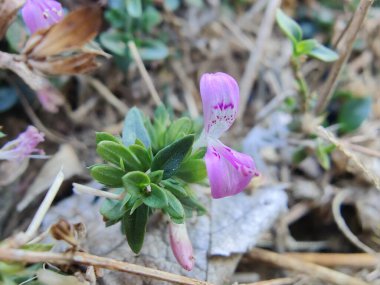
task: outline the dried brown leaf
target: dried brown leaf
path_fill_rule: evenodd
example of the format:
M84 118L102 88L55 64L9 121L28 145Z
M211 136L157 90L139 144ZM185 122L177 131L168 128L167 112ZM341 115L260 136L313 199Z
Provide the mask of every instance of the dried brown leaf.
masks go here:
M61 57L46 61L31 60L27 61L30 66L44 74L53 75L59 75L80 74L88 72L93 70L99 66L98 62L96 60L96 55L88 53L81 53L66 57Z
M93 39L96 35L101 25L101 20L102 16L100 7L96 6L90 6L88 7L83 7L76 10L67 15L62 21L52 26L47 30L42 31L32 35L27 43L23 53L27 55L30 58L42 58L56 55L65 51L75 50L80 48Z

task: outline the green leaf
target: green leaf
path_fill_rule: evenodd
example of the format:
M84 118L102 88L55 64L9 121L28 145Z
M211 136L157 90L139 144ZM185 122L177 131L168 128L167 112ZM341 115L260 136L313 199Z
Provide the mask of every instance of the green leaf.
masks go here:
M101 141L97 146L96 152L105 160L116 165L120 166L124 168L128 171L139 170L145 169L141 162L131 150L132 149L128 148L121 144L110 141Z
M164 170L164 174L163 179L166 179L170 177L175 174L183 160L186 155L191 148L194 140L194 135L188 135L183 138L173 143L159 151L154 158L152 163L151 170L153 171L160 170Z
M131 17L137 18L141 17L142 13L142 5L141 0L124 0L126 1L126 5L128 13Z
M205 179L207 175L207 172L205 163L204 159L190 159L190 160L183 162L175 175L185 181L189 183L192 183L199 182Z
M143 14L142 20L144 25L144 29L148 32L151 32L154 27L160 23L161 23L162 19L160 12L153 6L148 6L145 10Z
M194 212L199 216L203 215L207 213L207 209L201 204L193 197L189 196L190 197L187 197L179 199L185 209L186 217L189 218L193 217L193 214Z
M169 179L161 181L161 184L165 189L169 191L173 194L178 198L183 198L188 196L188 194L184 187L178 182L176 180L172 179Z
M124 28L125 24L127 20L126 15L122 10L118 9L109 9L105 11L104 15L106 20L110 23L113 28L120 29Z
M152 160L151 156L148 150L143 147L139 145L136 144L134 145L129 146L130 151L133 153L134 157L136 157L139 162L138 165L139 165L138 169L145 172L150 168Z
M181 203L170 191L166 191L167 196L168 200L168 206L164 209L174 222L179 223L183 223L185 216L185 212L183 207Z
M150 185L151 189L150 193L144 198L144 204L152 208L163 208L168 206L168 199L166 194L164 190L157 185L156 184L152 184Z
M318 141L316 151L316 156L319 163L325 170L329 170L331 166L331 161L329 156L327 152L326 153L326 149L320 141Z
M344 103L340 109L338 116L338 122L340 125L340 131L345 133L353 131L357 129L362 124L364 120L368 118L370 114L372 106L372 101L370 97L366 97L364 98L352 98L348 100Z
M305 55L310 53L319 43L314 39L306 39L308 40L303 40L299 42L296 43L295 48L295 52L297 56L301 55Z
M169 144L189 134L192 130L192 123L191 119L186 117L182 117L171 124L169 128L165 134L165 140L166 144Z
M127 48L125 40L124 34L118 31L111 29L111 30L101 33L99 38L101 45L115 55L119 56L124 57L126 53L126 48Z
M144 199L141 197L139 197L134 203L130 211L130 215L134 215L133 214L137 208L138 209L144 202Z
M149 148L151 144L149 135L144 125L144 121L141 113L138 108L134 107L130 109L125 118L124 123L122 134L122 140L124 145L127 146L131 145L135 143L136 139L138 139L144 143L145 147Z
M202 147L196 150L192 153L190 158L193 159L203 159L207 151L207 148L206 147Z
M150 172L148 175L152 183L156 183L157 184L162 180L164 171L162 170L156 170L158 171Z
M295 45L300 41L302 40L302 30L298 23L284 13L281 9L277 9L276 18L276 20L281 29L284 33L293 43Z
M27 33L25 29L25 25L24 25L22 20L19 16L15 18L15 19L10 25L6 31L6 39L8 43L10 48L12 52L20 53L22 49L27 38Z
M124 171L116 167L109 165L104 165L96 165L92 167L91 166L90 172L91 176L96 180L102 184L112 188L123 187L122 178L125 174L126 173Z
M302 161L308 157L308 153L305 147L301 147L301 148L296 149L292 156L292 162L297 165L298 164L302 162Z
M135 254L139 253L142 247L144 240L148 218L148 207L144 205L139 206L132 215L126 214L123 216L122 223L123 232L125 232L127 239L128 243L130 247Z
M105 199L102 203L101 205L100 212L106 222L110 222L114 223L120 220L126 212L125 207L124 209L122 201L115 200L111 199Z
M336 61L339 57L339 55L334 51L326 47L319 43L317 43L315 47L310 51L305 54L309 55L311 57L318 59L324 62L331 62Z
M145 60L149 61L158 60L162 60L166 58L169 54L169 51L166 45L159 40L145 40L142 44L142 46L138 48L139 53L142 59Z
M118 138L111 134L104 132L96 132L96 142L97 144L101 142L102 141L112 141L118 143L120 143L120 140Z
M151 182L149 176L146 174L140 171L133 171L126 174L122 177L123 184L126 185L133 185L141 189L145 189Z
M0 138L2 138L6 136L6 134L0 131Z

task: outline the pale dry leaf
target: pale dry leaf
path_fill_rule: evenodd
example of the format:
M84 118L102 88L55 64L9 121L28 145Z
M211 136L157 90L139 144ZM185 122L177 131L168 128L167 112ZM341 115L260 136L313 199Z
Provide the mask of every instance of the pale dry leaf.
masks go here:
M269 229L278 217L287 210L287 196L282 186L267 186L255 192L252 196L243 193L224 199L212 200L212 211L211 246L210 254L215 255L228 256L235 253L244 253L255 245L261 234Z
M177 263L169 245L168 229L162 215L156 213L150 219L144 245L140 254L136 255L130 250L125 238L120 232L120 225L116 225L106 228L99 212L100 202L90 195L74 195L61 202L50 210L44 222L45 227L55 222L62 217L72 223L82 222L86 225L88 234L86 243L87 249L91 253L137 264L203 280L208 280L216 284L222 284L232 276L241 254L254 245L262 232L268 230L275 220L286 208L286 194L278 187L267 187L255 193L251 196L243 193L237 196L218 200L211 200L209 196L209 190L198 186L196 190L201 197L202 202L212 213L211 220L209 214L195 218L187 222L189 235L194 247L196 262L195 268L190 272L185 271ZM119 272L111 272L107 271L102 280L103 284L121 285L126 284L142 285L147 284L169 284L165 282ZM210 256L210 252L217 254L226 256Z
M75 175L83 173L84 168L77 156L74 149L70 145L66 144L61 146L58 152L50 159L46 162L28 190L26 195L22 201L17 205L17 210L21 211L27 207L34 199L48 189L52 182L56 178L56 173L62 169L66 180Z
M21 162L13 160L7 161L8 160L2 161L0 163L0 186L5 186L10 184L14 182L27 168L29 164L29 159L25 159L21 161Z

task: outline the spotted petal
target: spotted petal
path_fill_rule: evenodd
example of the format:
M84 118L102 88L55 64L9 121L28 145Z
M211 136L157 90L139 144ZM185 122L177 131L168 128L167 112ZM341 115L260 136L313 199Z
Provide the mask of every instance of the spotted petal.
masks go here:
M203 104L204 122L204 130L207 136L217 139L218 138L231 127L236 117L239 103L239 88L236 80L229 75L224 73L219 72L212 74L205 74L201 77L200 84L200 90Z
M248 155L235 151L221 143L219 140L212 140L207 149L205 157L206 165L211 188L211 193L213 198L221 198L234 195L240 193L249 183L252 178L259 175L252 158Z
M39 30L47 28L56 23L60 21L63 17L63 11L62 7L60 3L54 0L27 0L26 3L22 9L22 15L25 22L27 26L32 34Z

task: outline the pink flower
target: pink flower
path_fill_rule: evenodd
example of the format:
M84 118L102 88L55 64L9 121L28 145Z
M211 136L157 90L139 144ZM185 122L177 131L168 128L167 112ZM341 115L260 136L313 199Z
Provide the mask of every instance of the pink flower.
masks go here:
M0 150L0 159L7 160L16 160L20 161L28 157L33 153L44 154L43 150L36 148L39 143L44 141L44 134L40 132L33 126L29 126L26 130L17 137L17 139L10 141L3 146Z
M38 31L38 30L45 29L58 22L62 19L64 15L62 7L60 3L54 0L27 0L26 3L22 9L22 16L28 28L32 34Z
M169 225L169 230L170 244L175 257L179 264L186 270L191 271L194 265L195 261L193 254L193 248L190 240L187 233L186 224L178 224L170 222Z
M45 110L49 112L54 113L58 112L59 106L63 105L64 101L60 94L53 88L49 87L45 87L47 88L42 89L37 92L37 97L39 100L42 106Z
M219 139L222 134L228 130L236 119L239 102L239 88L236 80L227 74L219 72L214 74L204 74L200 81L200 90L202 99L204 116L204 130L201 139L205 140L207 144L207 152L205 156L206 166L211 188L211 193L213 198L221 198L234 195L240 193L249 183L252 177L259 175L252 158L248 155L233 150L222 143Z

